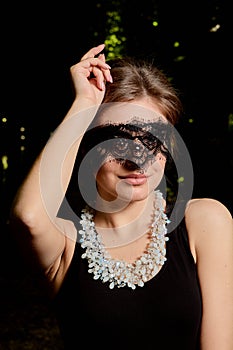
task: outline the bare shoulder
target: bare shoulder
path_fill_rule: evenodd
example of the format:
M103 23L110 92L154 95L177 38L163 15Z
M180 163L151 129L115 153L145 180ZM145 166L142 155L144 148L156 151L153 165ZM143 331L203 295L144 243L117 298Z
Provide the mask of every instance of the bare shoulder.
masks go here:
M217 255L214 252L221 250L222 251L226 250L233 246L233 221L231 213L224 204L217 200L209 198L196 198L198 199L193 199L188 202L185 212L185 220L189 238L191 251L196 262L198 257L203 256L207 256L207 252L212 252L213 255ZM222 245L226 245L225 249Z
M191 199L188 203L186 208L185 215L187 219L195 219L193 220L200 219L209 220L209 219L213 220L224 219L228 220L232 220L232 216L228 208L221 202L215 199L209 198L198 198L194 199Z
M233 221L232 216L228 208L221 202L217 200L210 198L195 198L197 199L192 199L188 202L185 213L185 218L188 230L190 231L197 232L200 234L203 232L206 234L212 234L220 232L223 233L223 231L229 232L231 233L233 229Z

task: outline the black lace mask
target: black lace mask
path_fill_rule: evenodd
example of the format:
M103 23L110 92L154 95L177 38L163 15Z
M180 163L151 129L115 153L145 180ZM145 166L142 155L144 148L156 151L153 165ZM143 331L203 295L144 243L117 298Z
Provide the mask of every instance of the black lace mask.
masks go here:
M132 119L128 124L122 123L114 124L112 123L101 125L89 130L84 137L84 142L87 147L86 151L93 149L94 151L94 158L98 159L98 163L102 164L107 161L116 161L129 168L141 168L145 169L148 165L153 163L156 159L156 155L160 153L167 158L169 157L169 148L171 141L171 126L161 121L151 122L144 122Z

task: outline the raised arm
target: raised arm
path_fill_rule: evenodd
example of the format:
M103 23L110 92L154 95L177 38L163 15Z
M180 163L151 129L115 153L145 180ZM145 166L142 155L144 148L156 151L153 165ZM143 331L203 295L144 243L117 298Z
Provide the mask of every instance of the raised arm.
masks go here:
M29 173L19 189L13 202L10 219L12 229L25 252L29 256L34 256L44 270L49 271L54 265L59 266L59 262L67 243L67 237L75 239L76 231L73 224L68 221L57 219L56 216L69 183L76 156L82 136L90 123L93 119L98 108L102 101L105 91L105 81L112 81L109 67L105 62L105 55L100 53L104 48L104 43L89 50L76 65L72 66L70 70L75 92L75 97L71 107L64 119L51 136L41 153L34 163Z
M233 222L231 214L223 204L215 200L209 199L198 199L191 202L186 212L186 219L191 243L194 247L196 254L197 267L203 301L203 314L201 332L201 350L233 350Z

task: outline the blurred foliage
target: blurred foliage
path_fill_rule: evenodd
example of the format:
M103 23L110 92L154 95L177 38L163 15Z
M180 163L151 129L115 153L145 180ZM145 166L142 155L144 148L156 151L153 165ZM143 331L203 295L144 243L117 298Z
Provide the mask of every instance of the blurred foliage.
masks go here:
M114 1L116 2L112 2L115 4L116 10L108 11L106 12L107 18L106 25L106 29L107 33L105 41L107 54L106 59L109 60L113 59L117 57L122 57L122 53L125 44L126 38L124 35L124 31L122 27L121 16L120 5L120 1Z

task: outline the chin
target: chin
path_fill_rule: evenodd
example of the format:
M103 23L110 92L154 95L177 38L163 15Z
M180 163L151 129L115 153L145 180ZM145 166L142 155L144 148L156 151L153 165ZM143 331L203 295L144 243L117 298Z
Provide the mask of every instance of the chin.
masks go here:
M123 201L133 202L136 201L142 201L148 198L150 194L153 190L148 190L148 187L142 186L134 186L131 189L130 193L125 192L127 191L120 193L118 193L118 199L122 200Z

